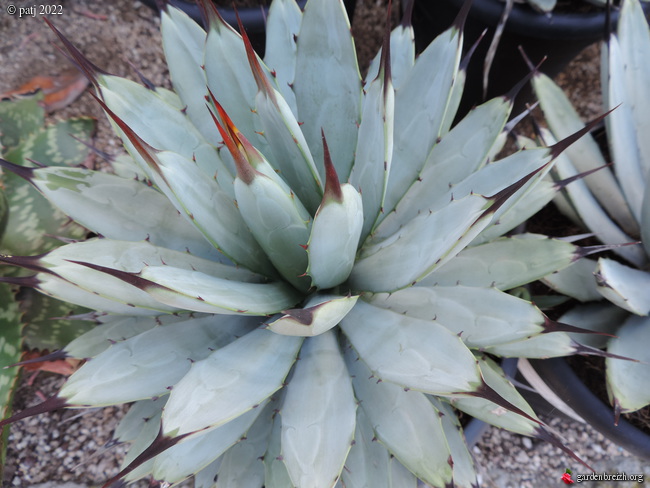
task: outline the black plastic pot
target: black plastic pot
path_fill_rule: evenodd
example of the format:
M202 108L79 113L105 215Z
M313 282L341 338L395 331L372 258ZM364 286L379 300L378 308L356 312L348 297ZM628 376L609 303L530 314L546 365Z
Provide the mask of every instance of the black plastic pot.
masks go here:
M530 72L519 51L520 45L533 63L537 64L547 55L546 61L541 65L541 71L551 76L555 76L586 47L605 38L607 26L607 16L605 11L580 14L557 13L549 14L537 13L526 4L513 6L506 24L490 72L487 99L505 94ZM464 114L473 106L483 102L482 86L483 63L496 27L502 14L505 4L502 0L474 0L465 25L465 51L476 41L484 30L489 32L479 45L468 67L467 82L459 113ZM413 18L417 49L421 50L429 44L432 39L451 25L465 0L415 0ZM518 99L519 108L532 99L531 89L527 86ZM613 11L612 16L612 26L616 25L619 12ZM650 11L645 5L646 12Z
M268 13L268 7L260 7L239 8L237 12L256 52L260 54L264 53L265 45L265 33L266 17ZM194 0L169 0L169 4L181 9L201 25L202 23L201 9ZM235 12L232 8L226 8L218 7L219 12L226 22L237 29L238 24ZM356 0L344 0L344 2L350 22L352 22ZM158 4L156 0L140 0L146 5L152 8L157 8ZM307 0L299 0L298 3L301 9L305 6Z
M650 460L650 436L621 418L616 426L614 422L614 416L612 407L602 402L579 378L574 371L562 357L543 360L529 360L531 365L544 382L564 403L589 424L611 441L633 454L643 459Z

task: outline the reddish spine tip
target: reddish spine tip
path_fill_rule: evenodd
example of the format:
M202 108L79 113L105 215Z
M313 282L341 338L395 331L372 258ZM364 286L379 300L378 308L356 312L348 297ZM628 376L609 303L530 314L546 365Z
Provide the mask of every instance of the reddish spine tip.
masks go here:
M341 187L336 170L333 164L323 129L321 127L321 131L323 146L325 171L326 175L326 180L323 200L330 197L340 204L343 200L343 196Z

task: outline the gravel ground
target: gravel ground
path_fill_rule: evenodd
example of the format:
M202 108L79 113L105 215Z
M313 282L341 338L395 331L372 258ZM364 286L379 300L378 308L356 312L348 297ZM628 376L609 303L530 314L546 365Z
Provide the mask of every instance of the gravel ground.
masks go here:
M72 410L55 412L16 423L10 430L9 447L4 486L11 487L75 488L95 486L115 474L124 450L122 446L106 447L115 426L125 411L121 408L110 408L82 413ZM63 16L51 19L95 63L110 72L134 78L135 74L125 61L130 61L157 85L167 85L168 74L162 62L158 21L145 6L129 0L102 2L87 0L64 0L59 2L63 7ZM569 466L576 473L587 473L585 469L549 444L490 428L473 449L483 488L559 486L562 472ZM7 16L3 1L0 16L0 93L14 88L37 74L57 74L67 63L50 43L54 37L38 18L20 18ZM577 454L590 462L597 472L650 473L650 463L638 460L605 440L587 426L556 419L547 419ZM600 112L599 87L587 79L597 80L597 49L591 48L559 78L570 89L585 115ZM385 0L359 0L354 28L361 63L366 64L379 45L384 15ZM113 138L104 118L88 94L84 94L76 103L54 114L54 119L76 115L95 115L99 121L97 147L112 153L120 152L119 143ZM22 382L15 401L17 411L39 402L42 397L54 394L63 381L60 377L40 373L32 387ZM608 487L614 484L592 482L590 486ZM619 482L616 487L637 486ZM137 487L149 486L144 482Z

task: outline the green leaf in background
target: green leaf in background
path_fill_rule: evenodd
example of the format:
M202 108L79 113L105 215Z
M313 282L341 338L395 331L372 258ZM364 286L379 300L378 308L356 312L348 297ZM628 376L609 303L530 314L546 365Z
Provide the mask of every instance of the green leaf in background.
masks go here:
M45 114L44 110L39 103L43 98L43 94L40 92L32 96L15 100L4 100L0 102L0 142L4 147L3 151L18 145L25 137L37 131L43 127Z
M19 307L14 298L11 288L5 284L0 284L0 364L5 365L14 364L20 360L22 342L21 333L21 323ZM11 412L11 402L18 375L18 367L6 369L0 369L0 418L7 418ZM2 467L4 466L7 441L8 429L3 429L0 441L0 479L2 479Z
M90 321L73 319L67 317L83 314L90 311L86 308L60 301L39 293L35 293L31 290L24 290L19 297L20 307L24 314L23 322L26 324L23 333L24 341L30 349L47 350L51 351L61 349L77 337L93 328L95 324Z
M28 182L13 174L5 174L3 179L9 206L9 215L5 234L0 250L8 254L26 254L47 252L61 243L50 236L60 236L76 240L84 236L86 230L78 225L70 222L69 218L57 210ZM90 150L71 136L86 140L91 138L95 125L95 119L86 117L61 121L45 128L41 127L21 141L19 145L10 149L4 154L4 158L16 164L27 166L33 166L28 159L50 164L80 165L88 156Z

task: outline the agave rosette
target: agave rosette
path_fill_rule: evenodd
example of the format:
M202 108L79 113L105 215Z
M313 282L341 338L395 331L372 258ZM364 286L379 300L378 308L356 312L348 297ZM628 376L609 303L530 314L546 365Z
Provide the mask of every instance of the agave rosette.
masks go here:
M512 106L512 95L485 102L451 129L463 86L461 20L444 33L415 60L412 30L407 21L391 32L362 83L346 14L340 0L310 0L302 13L293 0L275 0L270 8L264 60L204 1L208 34L180 11L169 7L162 13L163 42L175 93L114 77L94 67L61 35L69 54L95 84L97 97L134 160L114 174L59 167L24 169L1 163L26 178L66 214L100 236L34 257L2 257L3 262L33 270L34 275L13 280L49 295L97 310L98 325L57 354L88 359L53 398L11 420L60 406L85 407L135 402L115 434L118 440L133 443L119 477L133 480L149 475L172 484L194 475L198 487L224 486L415 486L418 478L435 487L477 485L472 462L451 404L493 424L558 443L485 352L536 357L598 351L578 344L566 333L576 329L549 320L535 305L505 292L572 264L588 251L571 243L535 235L502 237L556 194L562 186L543 181L555 159L579 134L548 148L529 149L494 162Z
M650 69L647 64L650 54L650 30L638 0L626 0L623 4L616 34L612 34L603 48L601 72L605 107L613 111L606 121L606 127L613 167L605 167L607 161L591 134L584 137L560 156L551 173L554 178L568 178L580 171L598 171L573 185L568 186L557 197L556 202L561 210L606 244L629 243L640 240L641 244L615 248L619 259L601 258L596 261L586 259L543 279L551 287L582 302L601 302L582 304L566 314L561 320L583 327L612 334L616 337L596 336L577 338L580 342L637 360L633 362L610 358L606 360L608 394L618 416L622 412L635 411L650 404L650 352L647 345L650 340L650 274L648 270L650 243L650 147L646 131L650 124L647 97L650 87ZM545 141L552 141L583 127L583 123L560 88L544 75L537 73L532 81L551 131L541 133Z

